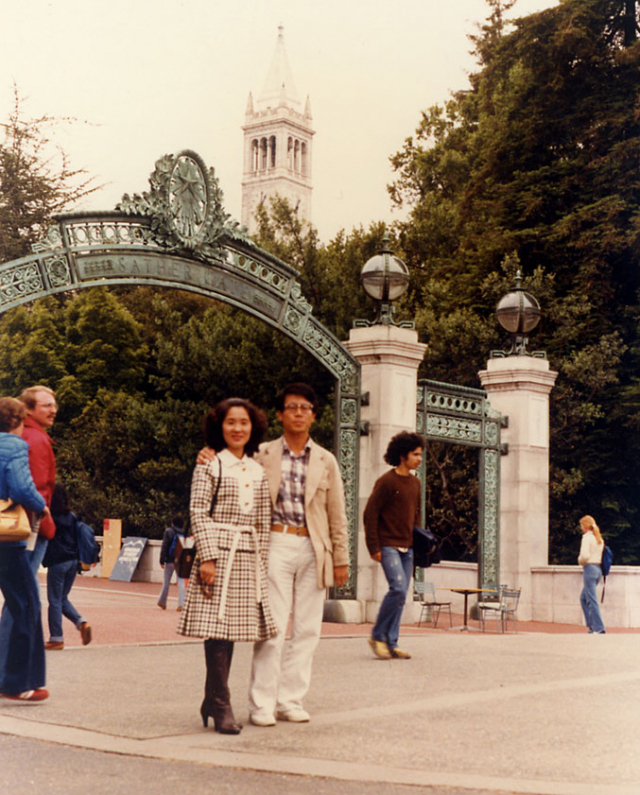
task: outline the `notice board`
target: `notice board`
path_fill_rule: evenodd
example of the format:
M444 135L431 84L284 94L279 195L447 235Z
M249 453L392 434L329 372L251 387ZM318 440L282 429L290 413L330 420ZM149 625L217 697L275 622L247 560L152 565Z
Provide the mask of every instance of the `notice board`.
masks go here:
M140 537L127 537L123 541L119 556L111 573L109 578L110 580L130 582L142 554L147 543L147 539Z

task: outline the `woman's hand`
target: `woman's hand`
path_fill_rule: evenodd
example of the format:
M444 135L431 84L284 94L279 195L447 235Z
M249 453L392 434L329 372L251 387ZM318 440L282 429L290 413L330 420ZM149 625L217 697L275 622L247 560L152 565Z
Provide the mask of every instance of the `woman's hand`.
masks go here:
M216 568L215 560L202 562L200 565L199 574L201 582L207 585L213 585L215 580Z
M209 447L203 447L199 452L196 461L196 465L207 465L216 458L216 454L214 449Z

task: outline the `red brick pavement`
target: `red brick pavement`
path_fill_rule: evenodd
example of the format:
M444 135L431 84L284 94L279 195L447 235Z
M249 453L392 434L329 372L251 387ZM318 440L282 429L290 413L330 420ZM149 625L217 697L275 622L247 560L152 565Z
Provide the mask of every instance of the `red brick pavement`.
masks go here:
M177 610L177 586L172 584L166 611L157 607L157 598L161 588L161 584L138 582L127 583L92 577L78 576L70 595L70 599L78 610L90 623L93 631L93 643L102 645L177 642L194 642L176 633L179 614ZM585 632L583 627L573 625L518 621L518 632L579 634ZM365 636L370 633L371 625L323 623L322 637L333 637ZM448 621L444 618L436 630L429 626L403 625L401 634L406 635L441 633L448 631ZM63 619L65 645L72 647L81 645L80 635L67 620ZM46 574L39 574L43 605L43 626L46 640L48 636L46 612ZM640 629L614 629L607 630L612 633L639 633ZM462 615L453 614L454 627L462 624ZM471 621L472 626L478 626L477 622ZM482 633L470 633L479 637Z

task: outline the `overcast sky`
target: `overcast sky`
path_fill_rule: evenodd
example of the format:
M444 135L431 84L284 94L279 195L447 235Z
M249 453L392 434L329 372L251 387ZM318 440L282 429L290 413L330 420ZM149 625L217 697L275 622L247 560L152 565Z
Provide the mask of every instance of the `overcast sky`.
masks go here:
M447 100L451 92L468 86L467 74L475 69L468 38L489 14L484 0L121 0L26 0L3 3L0 54L0 119L6 119L12 107L14 81L25 100L24 116L73 116L88 123L58 127L55 138L69 154L73 167L85 167L105 187L87 200L84 209L112 210L123 194L145 190L156 160L162 155L188 148L198 152L219 177L227 212L239 219L242 170L242 126L249 91L260 93L275 48L279 24L283 24L285 43L297 91L302 101L309 95L316 133L313 147L313 221L325 242L339 230L399 217L391 209L385 186L394 178L388 160L415 130L422 110ZM557 5L560 0L518 0L510 16L522 16Z

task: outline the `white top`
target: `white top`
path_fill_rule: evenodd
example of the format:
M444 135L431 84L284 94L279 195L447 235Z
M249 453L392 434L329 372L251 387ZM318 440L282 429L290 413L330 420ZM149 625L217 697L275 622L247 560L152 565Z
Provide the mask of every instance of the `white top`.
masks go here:
M241 513L248 513L252 512L254 501L254 484L262 482L263 467L245 454L240 460L226 448L217 453L223 469L223 476L232 477L238 481L239 502Z
M604 547L604 543L598 544L596 537L592 531L587 531L583 535L578 560L579 565L584 566L588 564L601 564Z

